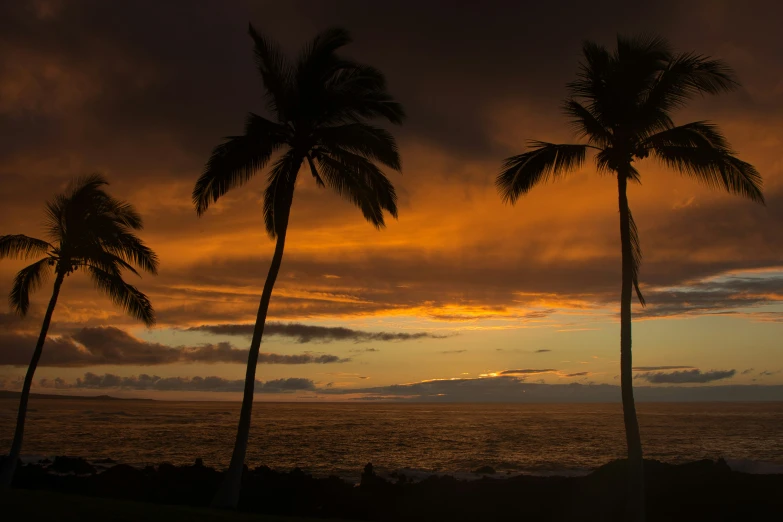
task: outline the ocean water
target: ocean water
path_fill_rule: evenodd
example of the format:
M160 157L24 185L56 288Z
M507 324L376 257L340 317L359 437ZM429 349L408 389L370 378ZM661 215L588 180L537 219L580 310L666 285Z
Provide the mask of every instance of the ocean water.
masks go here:
M476 467L491 466L501 474L581 474L625 454L621 405L617 404L366 404L256 403L247 459L251 467L263 464L282 471L298 467L317 476L332 474L356 479L369 461L381 472L404 471L412 476L442 472L467 477ZM208 466L225 467L230 458L239 409L239 403L211 402L117 401L32 399L22 455L29 460L56 455L82 456L90 460L109 458L136 466L161 463L190 464L198 457ZM734 469L750 472L783 473L783 403L641 403L638 411L646 457L673 463L724 457ZM17 401L3 398L0 402L0 446L4 452L11 442Z

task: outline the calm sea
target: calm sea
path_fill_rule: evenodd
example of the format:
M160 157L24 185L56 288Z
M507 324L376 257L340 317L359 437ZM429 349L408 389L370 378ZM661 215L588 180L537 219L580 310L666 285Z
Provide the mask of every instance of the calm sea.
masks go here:
M405 470L412 475L435 472L462 475L482 466L491 466L501 473L580 474L625 454L620 404L348 404L256 403L247 460L251 467L262 464L284 471L297 467L317 475L336 474L349 478L357 478L367 461L383 472ZM155 464L166 461L178 464L191 464L199 456L207 466L223 467L229 462L239 407L239 403L57 400L32 399L23 452L28 459L56 455L82 456L90 460L109 458L135 465ZM752 472L783 472L783 403L729 403L653 404L645 403L638 405L646 457L674 463L706 458L725 457L734 469ZM4 452L10 444L17 400L4 399L0 401L0 446Z

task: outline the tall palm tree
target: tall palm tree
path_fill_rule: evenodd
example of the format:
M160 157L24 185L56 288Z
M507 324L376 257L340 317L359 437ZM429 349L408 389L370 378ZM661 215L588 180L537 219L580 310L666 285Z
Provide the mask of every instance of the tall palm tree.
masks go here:
M248 114L243 135L229 137L215 148L193 190L193 201L199 216L230 189L241 186L272 161L268 174L263 207L266 232L277 243L261 297L249 352L242 407L232 459L222 485L213 502L213 506L235 508L238 502L251 419L256 367L270 299L282 260L293 195L300 167L306 164L317 185L331 188L360 208L366 220L378 228L384 227L384 210L396 219L397 211L395 189L376 163L400 171L401 163L395 139L389 132L366 123L369 119L382 118L399 125L404 117L403 109L387 91L384 75L376 69L338 55L337 51L352 41L347 31L340 28L332 28L317 35L302 51L296 61L290 61L275 43L256 31L251 25L249 29L269 111L273 114L273 121L252 113Z
M699 94L716 94L734 89L738 84L731 69L721 61L693 53L674 53L665 40L658 38L626 38L619 36L613 53L597 43L587 42L582 47L584 58L576 81L568 84L569 95L563 108L580 137L587 141L582 144L556 144L538 141L530 142L529 151L506 159L496 183L503 200L512 204L538 184L557 179L582 167L587 151L594 151L598 173L615 176L618 185L622 263L621 310L621 377L622 399L630 472L627 520L644 520L643 456L632 386L631 319L632 294L634 287L642 306L645 302L638 284L638 273L642 255L636 226L629 207L626 191L628 182L640 182L640 173L634 166L634 162L652 156L665 165L706 184L763 203L761 176L752 165L738 159L719 129L712 123L701 121L675 126L671 113Z
M29 294L42 286L53 271L54 279L53 290L33 355L26 374L22 389L16 427L9 457L5 459L0 470L0 489L9 488L22 446L27 408L31 385L43 348L61 287L66 277L79 270L84 270L92 280L97 290L109 296L112 301L131 316L150 326L155 323L155 314L148 298L136 288L123 280L123 270L139 275L132 265L152 274L157 274L158 262L157 255L132 232L143 228L142 219L131 204L114 198L105 192L103 186L109 184L103 176L95 174L75 179L63 194L58 195L46 204L46 229L48 241L21 235L0 235L0 258L41 258L19 271L15 278L9 297L11 308L20 316L26 315L29 309Z

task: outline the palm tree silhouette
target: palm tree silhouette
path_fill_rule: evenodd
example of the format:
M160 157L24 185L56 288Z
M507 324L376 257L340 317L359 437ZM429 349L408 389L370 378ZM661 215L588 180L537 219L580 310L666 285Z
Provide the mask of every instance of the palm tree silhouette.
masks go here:
M0 470L0 489L9 488L22 446L27 408L31 385L43 348L62 284L66 277L78 270L84 270L92 280L97 290L109 296L113 303L149 327L155 323L154 311L148 298L136 288L123 280L123 270L139 275L132 265L152 274L157 274L158 262L157 255L132 232L143 228L142 219L131 204L114 198L105 192L103 187L109 183L101 175L93 174L74 180L63 194L58 195L46 205L46 229L48 241L21 235L0 235L0 259L8 257L26 259L40 257L37 261L19 271L15 278L9 297L10 306L22 317L29 311L29 294L39 288L54 271L55 278L52 295L44 317L39 337L23 385L15 432L9 457L5 459Z
M626 191L628 182L640 182L640 175L632 163L651 156L682 174L690 176L714 188L721 188L763 204L761 176L752 165L738 159L717 127L703 120L675 127L671 117L672 111L683 106L693 97L700 94L716 94L734 89L738 84L731 69L723 62L693 53L674 53L664 39L647 37L627 38L618 35L616 51L610 52L603 46L590 42L583 44L584 59L577 80L567 85L571 96L564 102L564 110L580 137L586 138L587 144L554 144L532 140L529 152L506 159L496 184L504 201L513 204L537 184L557 179L583 166L587 150L594 150L598 173L616 176L618 185L622 258L621 321L621 387L630 476L627 520L642 521L645 515L642 449L632 387L631 316L632 294L634 287L641 304L645 304L638 282L638 272L642 257L637 229L629 207Z
M281 265L294 190L301 165L306 162L317 186L330 187L360 208L366 220L378 228L384 227L384 211L397 218L396 194L393 186L376 163L400 171L401 163L395 139L389 132L366 123L371 118L384 118L394 124L401 124L404 117L403 109L387 91L384 75L375 68L342 57L336 52L351 41L347 30L332 28L317 35L303 50L294 64L285 57L278 46L249 25L249 33L253 40L256 61L264 86L268 109L276 117L273 121L252 113L248 114L243 135L229 137L215 148L193 190L193 201L199 216L230 189L241 186L277 156L269 171L263 206L266 231L277 243L261 297L249 353L242 406L232 459L222 485L213 501L215 507L237 507L251 420L256 367L272 290Z

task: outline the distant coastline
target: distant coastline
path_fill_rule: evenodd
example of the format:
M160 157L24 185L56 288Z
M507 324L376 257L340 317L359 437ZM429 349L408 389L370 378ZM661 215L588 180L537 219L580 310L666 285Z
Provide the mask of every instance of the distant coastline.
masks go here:
M144 398L123 398L106 395L89 396L73 395L45 394L31 393L29 398L38 399L50 399L73 400L95 400L118 401L153 401L156 399ZM0 399L19 399L21 395L20 392L5 390L0 390Z

